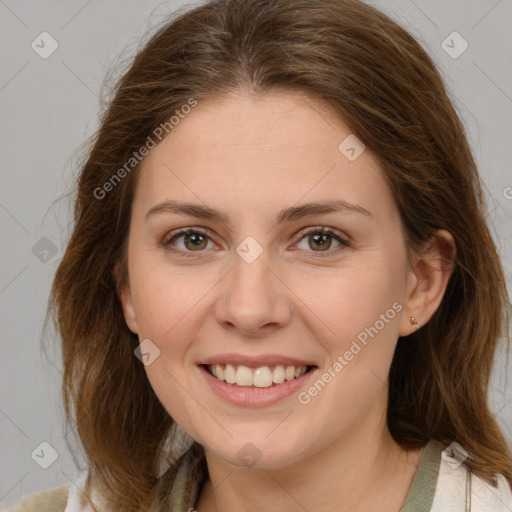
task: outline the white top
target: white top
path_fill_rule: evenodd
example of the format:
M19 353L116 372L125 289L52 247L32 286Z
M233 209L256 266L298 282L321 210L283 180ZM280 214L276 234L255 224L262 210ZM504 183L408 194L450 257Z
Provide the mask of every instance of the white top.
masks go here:
M497 488L494 488L474 474L469 472L467 466L463 464L455 469L441 457L438 480L432 506L430 512L512 512L512 492L508 483L503 475L497 475ZM466 494L468 494L468 499L466 505Z

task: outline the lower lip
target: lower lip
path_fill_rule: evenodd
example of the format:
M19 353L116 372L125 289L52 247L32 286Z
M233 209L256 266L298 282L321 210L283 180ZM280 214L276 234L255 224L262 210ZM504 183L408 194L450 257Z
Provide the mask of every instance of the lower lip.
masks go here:
M276 403L297 392L304 387L316 370L315 368L301 376L290 381L264 388L242 386L232 385L218 379L211 375L205 367L199 366L199 370L212 390L223 399L235 405L249 407L264 407Z

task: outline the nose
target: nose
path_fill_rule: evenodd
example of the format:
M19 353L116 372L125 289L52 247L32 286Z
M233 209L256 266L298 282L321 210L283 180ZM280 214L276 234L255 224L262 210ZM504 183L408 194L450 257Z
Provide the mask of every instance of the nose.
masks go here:
M236 254L233 269L223 280L215 311L217 320L225 329L236 330L246 336L255 337L267 335L288 324L291 317L291 304L286 293L287 288L277 276L276 271L270 268L268 260L263 253L257 260L249 264Z

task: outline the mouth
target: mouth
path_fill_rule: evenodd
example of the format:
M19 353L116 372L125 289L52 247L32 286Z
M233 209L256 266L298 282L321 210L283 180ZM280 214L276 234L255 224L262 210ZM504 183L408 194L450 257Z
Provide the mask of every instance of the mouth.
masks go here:
M264 365L253 368L245 365L223 364L205 364L201 365L210 375L218 380L237 387L270 388L299 378L316 368L315 366L305 365L298 366L288 365Z

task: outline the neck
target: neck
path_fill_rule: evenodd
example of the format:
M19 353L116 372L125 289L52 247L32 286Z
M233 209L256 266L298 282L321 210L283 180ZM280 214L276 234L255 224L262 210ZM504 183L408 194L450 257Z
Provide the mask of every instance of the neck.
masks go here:
M398 512L406 496L423 450L405 451L392 439L386 424L384 413L379 429L375 429L376 422L370 421L364 426L360 424L350 433L346 433L314 454L286 467L266 469L237 467L228 463L206 450L209 478L203 487L197 507L198 512L264 511L277 509L286 512L313 510L317 512L355 512L373 510L384 512Z

